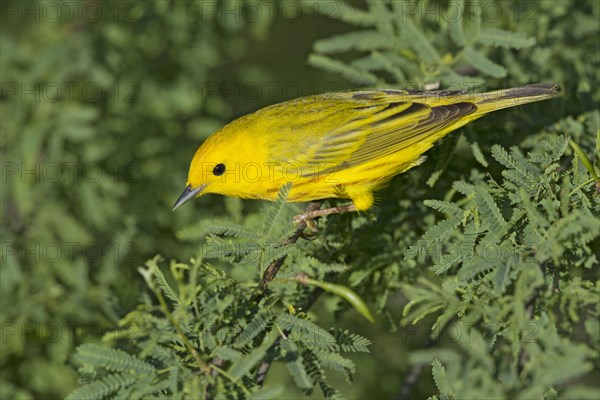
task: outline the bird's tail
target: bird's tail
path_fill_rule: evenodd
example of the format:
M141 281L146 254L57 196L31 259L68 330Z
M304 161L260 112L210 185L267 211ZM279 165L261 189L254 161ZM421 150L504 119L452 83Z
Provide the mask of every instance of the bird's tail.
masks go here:
M524 86L477 94L469 94L465 95L468 99L464 99L473 103L477 106L476 114L484 114L493 111L548 99L560 95L560 89L558 85L553 83L539 83Z
M558 85L553 83L538 83L512 88L483 93L477 93L447 90L435 91L417 92L408 94L408 100L416 99L416 101L425 103L433 107L438 106L444 106L462 102L474 104L477 108L470 116L477 118L492 111L508 108L524 104L548 99L560 95L560 89Z
M461 91L431 91L408 94L410 100L416 97L418 101L426 104L435 109L441 110L436 115L446 118L452 116L443 127L436 131L426 133L431 134L429 138L432 143L458 128L490 112L533 102L545 100L560 95L560 90L558 84L546 83L540 83L483 93L469 93ZM464 114L459 115L462 109Z

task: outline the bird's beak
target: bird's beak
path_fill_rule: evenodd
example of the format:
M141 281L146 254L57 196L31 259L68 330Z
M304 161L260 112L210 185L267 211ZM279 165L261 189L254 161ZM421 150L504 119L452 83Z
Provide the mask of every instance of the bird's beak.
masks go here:
M200 193L206 186L207 185L202 185L197 188L193 188L189 184L175 203L173 207L173 211L182 205L195 197L200 194Z

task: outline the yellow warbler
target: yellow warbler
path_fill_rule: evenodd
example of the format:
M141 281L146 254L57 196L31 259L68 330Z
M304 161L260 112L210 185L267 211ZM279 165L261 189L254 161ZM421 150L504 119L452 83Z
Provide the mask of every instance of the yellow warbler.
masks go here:
M303 97L264 108L235 120L213 134L197 149L190 166L186 189L174 205L174 209L193 198L208 193L248 198L274 200L282 186L291 181L288 201L309 201L330 198L350 198L353 204L336 211L366 210L374 204L373 191L383 186L394 176L422 162L422 156L435 142L454 130L492 111L546 99L558 95L560 89L554 84L533 84L521 87L477 94L454 91L438 91L416 92L400 90L363 90Z

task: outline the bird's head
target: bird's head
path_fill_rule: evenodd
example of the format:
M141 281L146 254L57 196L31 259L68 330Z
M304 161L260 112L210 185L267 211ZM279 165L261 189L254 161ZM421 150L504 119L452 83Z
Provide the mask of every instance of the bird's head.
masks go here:
M264 147L254 139L252 134L238 123L234 122L217 131L198 148L191 162L186 187L172 209L174 210L194 198L209 193L214 193L239 197L248 197L248 193L256 192L256 175L265 173L261 167L266 157Z

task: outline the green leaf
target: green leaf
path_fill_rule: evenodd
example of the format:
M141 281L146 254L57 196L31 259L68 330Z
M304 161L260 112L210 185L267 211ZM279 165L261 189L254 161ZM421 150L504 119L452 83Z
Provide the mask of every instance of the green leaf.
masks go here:
M522 183L522 185L528 188L532 183L536 182L536 178L529 169L526 163L517 160L505 150L502 146L498 145L494 145L491 150L493 158L504 166L514 170L518 174L516 177L513 175L508 175L517 183Z
M222 236L240 238L257 239L260 237L254 232L249 231L242 226L235 224L217 223L213 224L206 228L205 234L211 233L215 235Z
M348 372L347 373L352 375L355 371L355 365L353 361L340 355L339 353L325 351L317 348L314 352L320 362L324 367L340 371Z
M269 314L262 312L264 313L259 313L253 317L250 323L243 329L234 343L234 347L240 348L246 345L258 335L264 331L267 327L272 318Z
M288 313L284 313L277 318L276 323L283 330L289 330L290 332L289 338L295 340L295 341L305 343L309 346L316 346L328 350L334 350L337 346L337 342L334 336L311 321L297 317Z
M496 296L500 297L504 293L509 279L508 279L510 271L510 263L506 262L502 262L496 267L494 283L494 292Z
M456 18L451 19L449 22L449 30L450 36L455 43L459 46L464 46L468 42L464 32L463 23L463 18L465 7L465 0L454 0L449 3L447 10L455 10L457 13Z
M471 143L471 148L473 155L475 158L482 166L487 167L489 165L479 146L478 142L475 142Z
M446 396L450 398L455 398L456 394L449 380L444 367L439 360L435 359L432 363L432 373L434 381L438 390L442 396Z
M423 33L423 32L418 29L410 19L407 19L403 22L397 22L398 28L402 33L402 37L410 46L420 58L422 60L426 63L435 64L439 63L441 59L440 55Z
M478 1L473 2L467 2L467 7L464 8L465 12L469 11L467 15L463 16L463 20L465 20L468 22L466 32L466 36L470 38L477 38L480 34L481 28L484 21L483 14L482 3Z
M600 178L596 172L593 164L587 156L581 149L577 143L572 140L569 140L569 143L573 149L575 153L590 175L596 182L599 188L600 186Z
M528 36L522 32L514 32L493 28L486 28L481 30L478 40L481 44L488 46L501 47L508 49L518 49L527 48L535 45L536 41L534 37Z
M301 0L304 4L327 18L335 18L353 25L362 26L373 26L377 24L378 20L375 15L359 8L353 6L342 0L332 0L325 2L320 2L312 0Z
M357 84L366 85L375 85L378 81L377 76L367 71L364 71L354 67L346 65L346 64L340 61L332 59L328 57L316 54L310 54L308 60L309 64L315 67L320 68L332 73L338 74L350 81L351 81Z
M474 200L482 219L487 225L488 229L494 238L499 239L504 232L504 229L507 225L501 212L496 203L488 191L483 186L477 186L475 189L475 193Z
M449 202L445 201L432 199L433 200L426 200L422 203L427 206L445 214L449 216L463 216L463 210L454 203Z
M261 230L261 236L268 242L272 242L274 238L272 236L276 227L280 222L279 220L283 214L283 210L285 206L289 192L293 183L289 182L281 188L275 202L267 206Z
M382 53L377 51L373 51L369 60L373 60L377 62L379 67L388 72L392 75L397 83L401 84L406 81L406 76L402 69L397 66L394 61L398 61L393 59L392 53Z
M464 49L463 59L468 62L475 68L481 72L491 76L495 78L501 78L506 76L507 70L502 66L497 64L478 51L469 46Z
M351 333L346 330L336 329L333 334L337 342L343 351L350 352L359 352L368 353L369 351L368 346L371 346L371 341L368 339L357 334Z
M398 46L393 37L374 30L367 30L363 31L351 32L330 37L326 39L317 40L313 45L314 51L323 54L329 54L341 52L346 52L351 50L362 51L372 51L377 49L384 50L392 50Z
M334 294L341 297L349 303L354 309L371 323L376 323L369 309L363 300L353 291L349 288L345 286L328 282L323 282L312 279L305 276L301 276L296 278L300 283L316 286L327 292Z
M276 400L281 399L285 388L281 385L268 385L264 386L250 396L249 399L254 400Z
M411 246L405 255L405 260L413 259L420 253L421 253L434 243L438 243L445 239L449 235L456 230L456 229L462 222L461 218L457 216L453 216L441 221L427 231L417 243Z
M240 380L244 376L249 373L252 368L255 367L258 362L265 357L267 351L273 344L278 336L275 332L266 335L261 345L253 350L242 358L234 362L228 370L229 375L235 380Z
M154 367L150 364L121 350L108 348L91 343L87 343L78 347L75 355L75 359L82 363L98 368L104 368L113 372L127 372L145 374L150 374L154 372Z
M168 298L172 301L177 305L179 305L179 298L177 294L169 284L161 270L156 263L153 270L154 274L153 274L156 281L158 285L161 290L166 296Z
M284 361L298 387L301 389L308 390L312 389L313 385L313 381L309 376L304 366L301 354L297 345L285 339L282 343L281 347L285 354Z
M140 379L134 375L111 374L93 382L84 385L78 388L67 396L67 400L74 400L87 399L91 400L96 399L98 400L107 398L111 394L122 388L130 386Z

